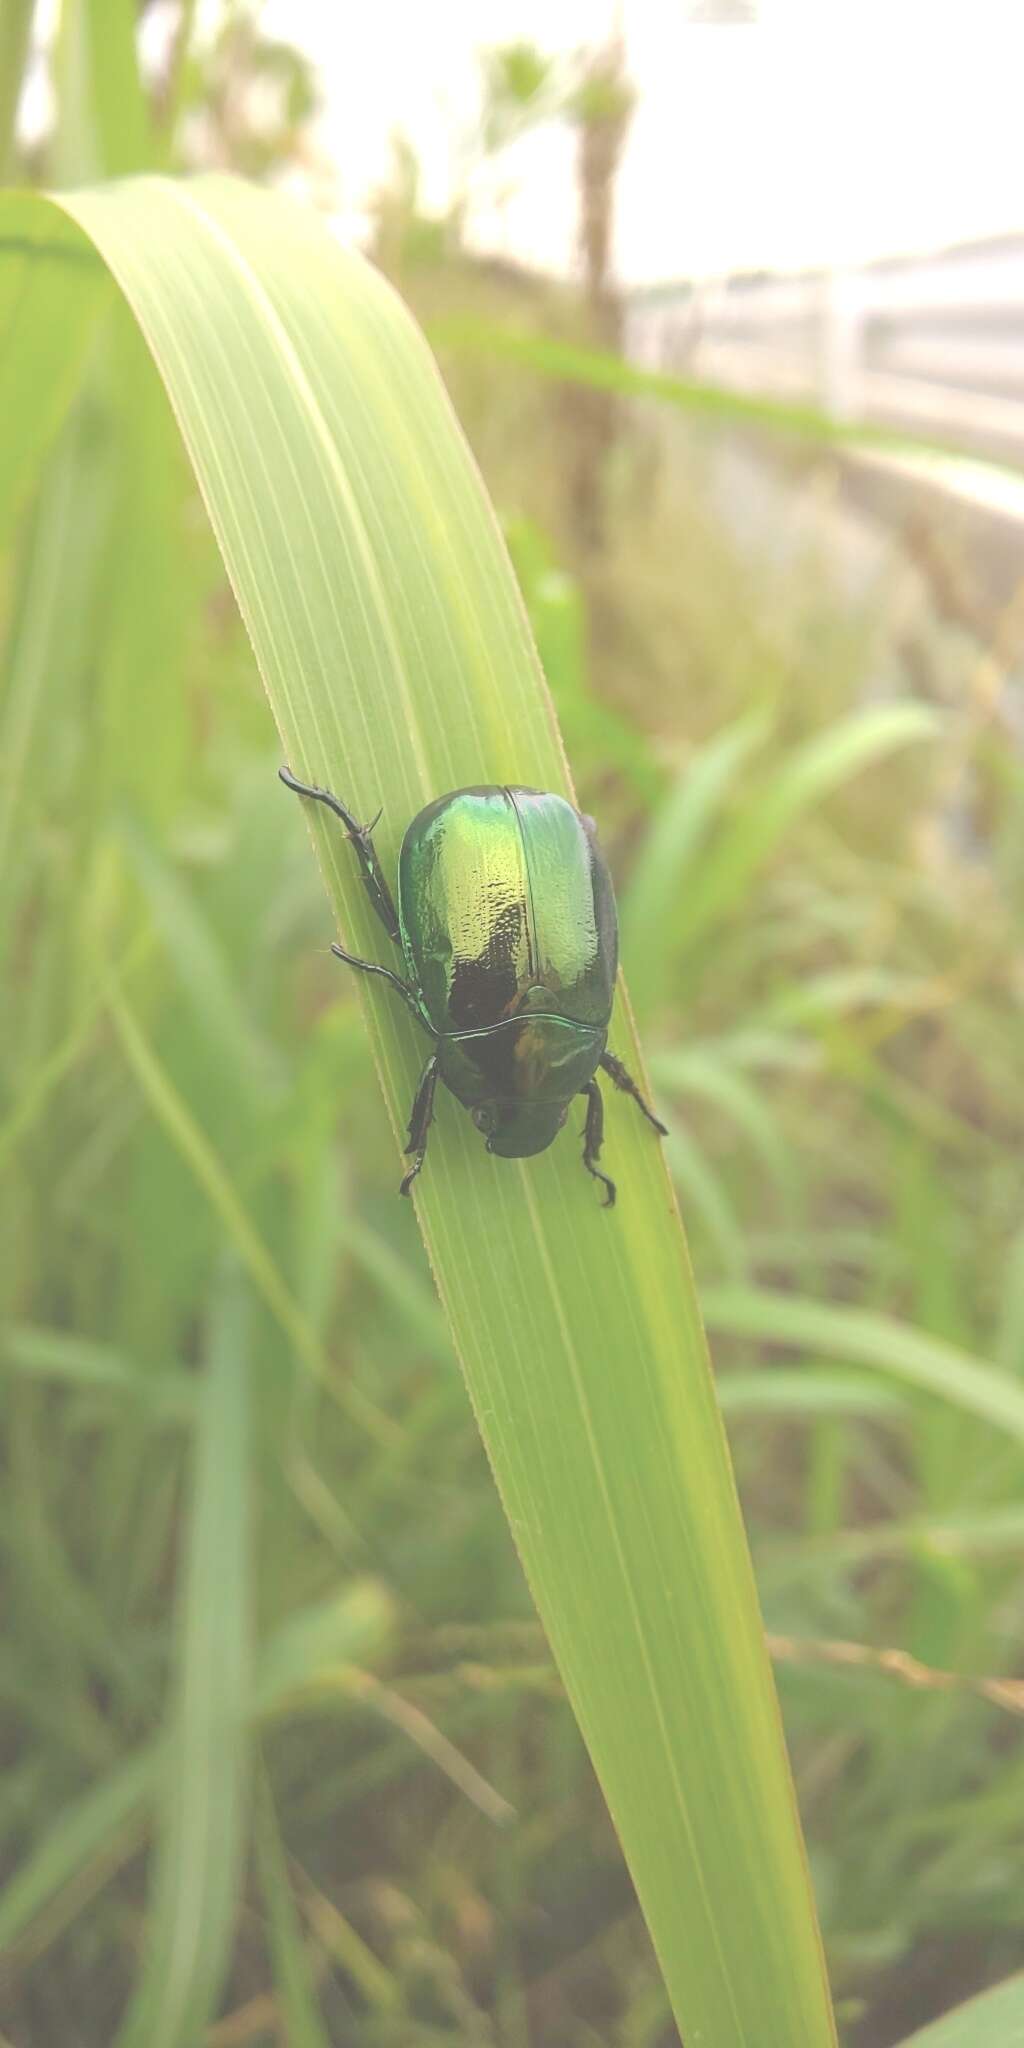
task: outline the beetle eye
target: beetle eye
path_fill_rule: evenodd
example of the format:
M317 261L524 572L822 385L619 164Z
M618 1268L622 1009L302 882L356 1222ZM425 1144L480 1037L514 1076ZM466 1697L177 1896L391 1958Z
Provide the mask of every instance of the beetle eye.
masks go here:
M471 1111L472 1122L479 1131L486 1133L491 1129L492 1119L488 1108L480 1106Z

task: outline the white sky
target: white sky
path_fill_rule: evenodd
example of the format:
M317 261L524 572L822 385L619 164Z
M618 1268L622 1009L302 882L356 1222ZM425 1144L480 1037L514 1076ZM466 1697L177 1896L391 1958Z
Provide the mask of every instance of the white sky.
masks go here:
M1024 224L1024 0L762 0L758 27L694 27L683 0L620 0L631 74L640 94L618 186L617 261L627 283L755 265L796 266L926 247ZM476 51L497 43L526 38L553 55L600 39L611 23L614 0L364 0L358 14L333 0L264 0L263 26L308 50L320 73L325 103L320 143L337 164L345 208L354 216L388 170L390 132L401 126L420 156L425 204L441 209L459 176L460 149L478 108ZM572 261L575 218L572 139L554 128L523 140L502 160L501 181L512 188L503 209L490 202L487 177L479 183L472 219L476 242L548 269L565 270Z

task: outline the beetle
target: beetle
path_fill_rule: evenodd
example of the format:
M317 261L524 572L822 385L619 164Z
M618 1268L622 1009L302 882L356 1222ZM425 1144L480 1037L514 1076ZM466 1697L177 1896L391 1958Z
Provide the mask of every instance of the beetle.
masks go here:
M612 882L592 822L560 795L511 785L477 785L444 794L417 813L405 832L399 856L397 909L371 838L380 815L364 827L331 791L300 781L284 766L279 778L294 793L325 805L339 818L356 853L369 901L404 960L405 976L332 945L331 951L349 966L387 980L434 1043L413 1099L406 1153L413 1161L399 1188L407 1196L424 1162L438 1078L469 1111L490 1153L507 1158L526 1158L546 1149L565 1122L572 1098L581 1093L587 1100L582 1163L603 1186L605 1207L615 1202L615 1184L596 1165L603 1138L603 1103L595 1072L600 1068L633 1099L657 1133L668 1135L622 1062L606 1049L617 968L617 921Z

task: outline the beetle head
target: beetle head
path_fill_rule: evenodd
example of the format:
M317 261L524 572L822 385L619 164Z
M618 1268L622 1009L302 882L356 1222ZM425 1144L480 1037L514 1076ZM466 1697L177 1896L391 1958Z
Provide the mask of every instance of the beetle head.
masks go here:
M486 1134L488 1152L505 1158L521 1158L531 1156L546 1149L566 1121L568 1104L492 1101L473 1110L472 1115L476 1127Z

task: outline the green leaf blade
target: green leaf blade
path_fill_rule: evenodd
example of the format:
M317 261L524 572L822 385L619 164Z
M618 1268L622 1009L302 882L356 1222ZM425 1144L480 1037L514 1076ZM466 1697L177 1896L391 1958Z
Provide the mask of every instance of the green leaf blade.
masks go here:
M1024 2048L1024 1977L1016 1976L952 2011L907 2039L902 2048Z
M196 1424L196 1451L188 1553L180 1615L179 1692L174 1711L148 1923L148 1943L136 1994L118 2037L119 2048L192 2048L214 2014L230 1956L244 1848L246 1767L250 1692L250 1541L248 1489L248 1301L238 1276L230 1274L223 1283L210 1340L210 1356Z
M892 1318L871 1312L805 1300L769 1290L725 1287L710 1291L705 1306L709 1326L732 1335L745 1336L880 1370L1020 1440L1024 1439L1024 1394L1016 1380L950 1344Z
M581 1113L546 1155L514 1166L487 1156L466 1116L442 1103L415 1199L432 1266L522 1560L623 1843L686 2039L720 2048L825 2048L835 2035L756 1595L677 1213L659 1144L623 1096L608 1100L606 1158L620 1189L616 1210L603 1212L579 1163ZM178 188L150 178L61 201L99 248L147 336L186 442L294 771L338 790L362 818L385 806L376 843L389 874L408 819L432 796L472 783L508 781L571 792L561 748L499 532L429 354L389 289L306 213L221 179ZM360 990L398 1143L424 1051L410 1019L375 988ZM343 938L362 954L380 959L383 946L342 834L319 814L309 820ZM627 1004L620 993L609 1038L613 1049L642 1071ZM272 785L267 804L293 800Z

